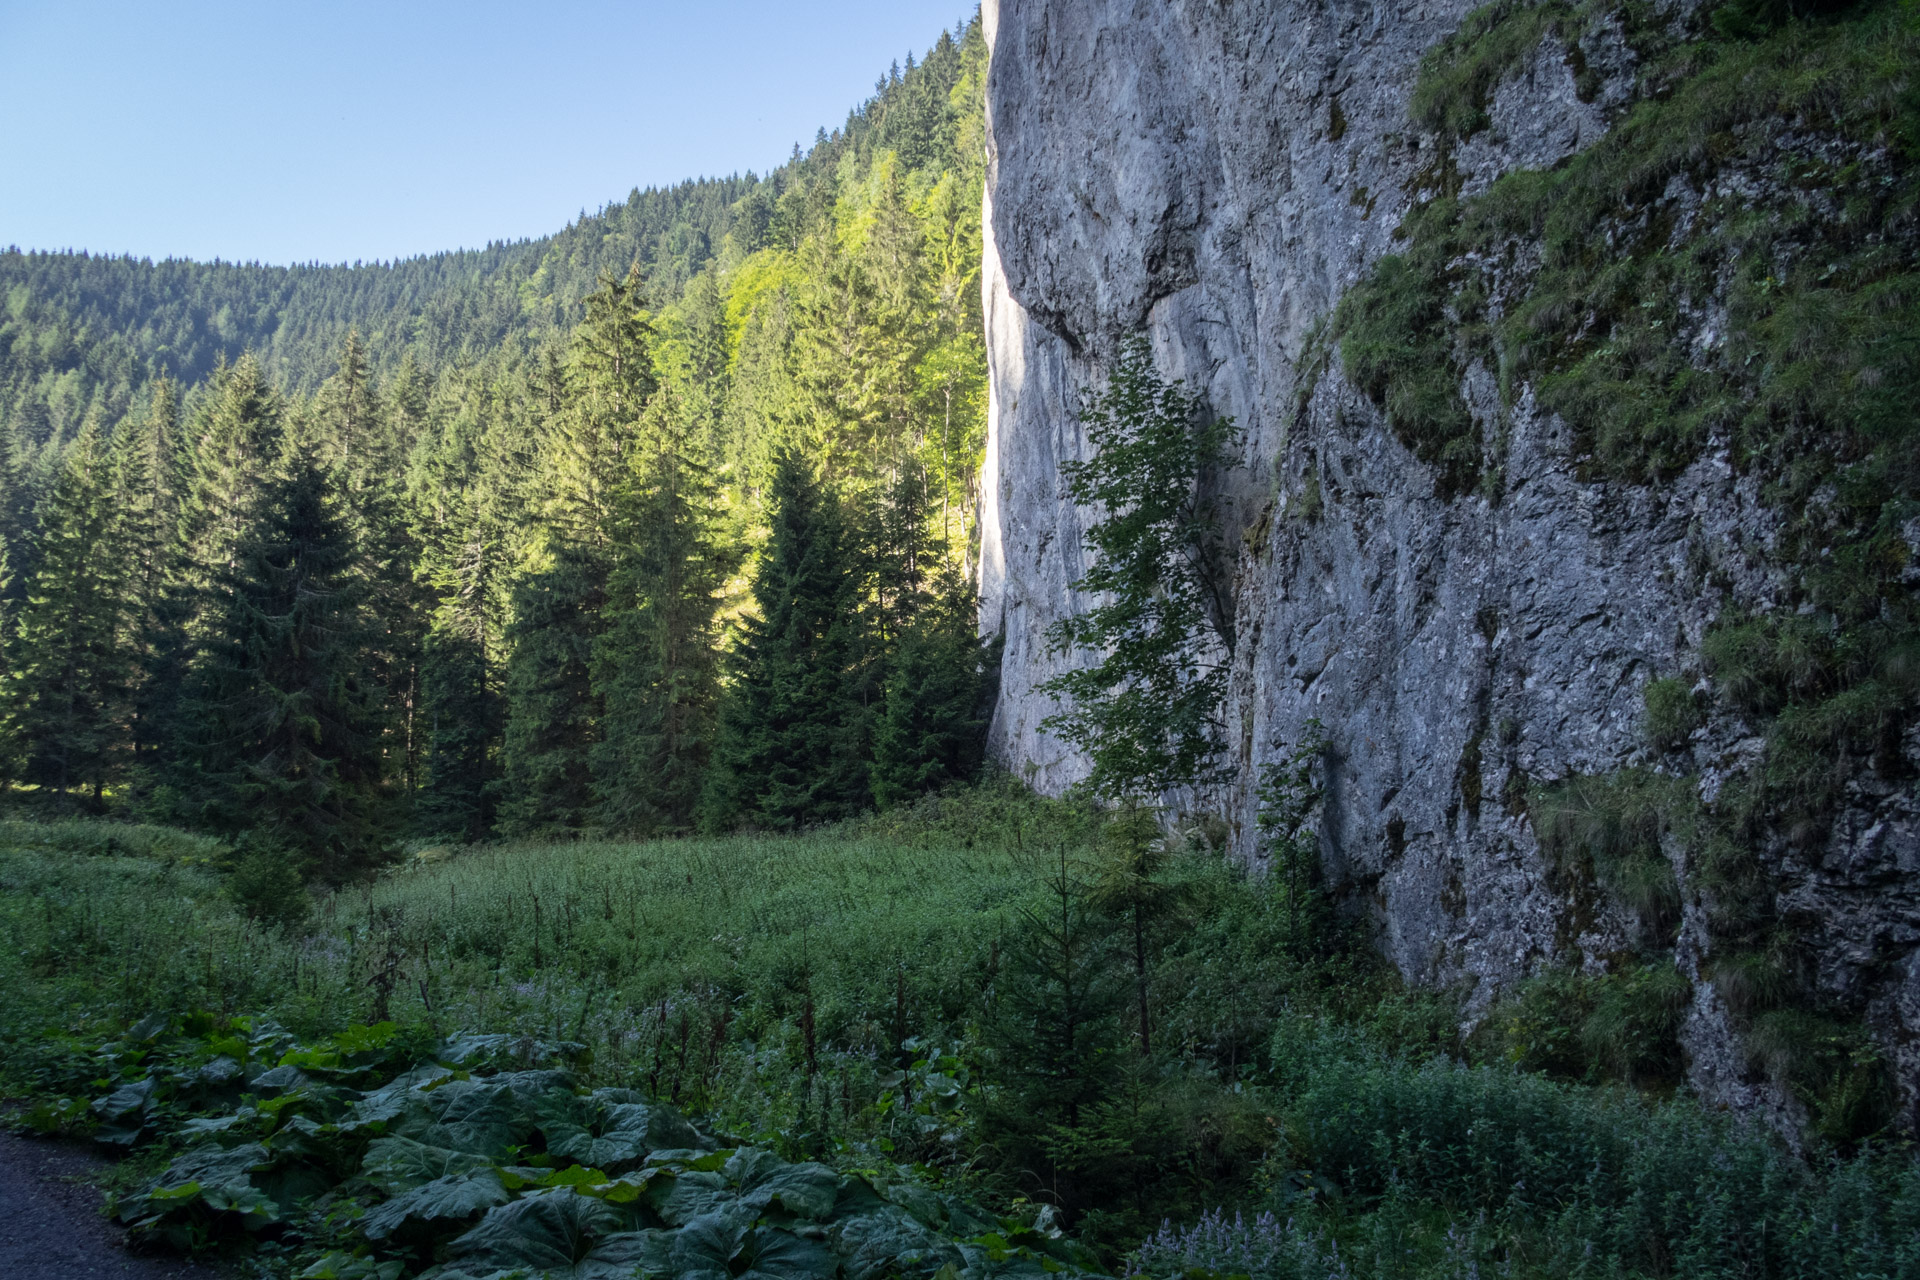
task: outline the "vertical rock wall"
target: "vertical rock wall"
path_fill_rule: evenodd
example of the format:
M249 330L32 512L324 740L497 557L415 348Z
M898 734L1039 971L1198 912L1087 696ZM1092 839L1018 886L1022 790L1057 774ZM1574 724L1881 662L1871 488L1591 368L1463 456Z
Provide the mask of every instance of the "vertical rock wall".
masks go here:
M1235 679L1230 721L1239 781L1223 799L1241 857L1254 858L1251 785L1261 764L1285 755L1317 718L1331 743L1324 861L1332 882L1374 917L1382 947L1409 980L1468 988L1472 1016L1501 988L1551 963L1602 969L1627 948L1632 922L1554 874L1515 798L1517 787L1647 762L1640 693L1648 679L1680 673L1727 599L1768 600L1770 517L1724 456L1707 456L1661 489L1583 482L1558 418L1534 413L1526 388L1504 409L1492 375L1474 368L1463 388L1505 470L1497 487L1451 500L1342 375L1325 327L1338 296L1386 251L1433 145L1410 126L1406 107L1423 53L1459 25L1469 0L988 0L990 156L985 283L992 391L982 562L982 630L1005 635L1003 688L991 742L997 758L1050 793L1084 776L1085 764L1039 728L1053 704L1036 688L1060 668L1044 642L1048 624L1082 605L1068 587L1083 571L1082 516L1066 498L1059 463L1085 454L1075 408L1120 334L1147 328L1163 373L1183 377L1244 432L1228 505L1239 545ZM1910 1101L1920 1065L1920 909L1912 887L1920 846L1911 796L1883 797L1845 823L1807 886L1835 983L1875 976L1877 1019ZM1565 50L1545 46L1489 104L1494 126L1455 157L1471 189L1512 168L1545 166L1602 135L1632 71L1624 46L1582 50L1608 77L1597 99L1580 101ZM1711 1099L1776 1111L1791 1129L1792 1103L1749 1070L1712 982L1698 982L1684 1037L1692 1082ZM1742 727L1713 723L1696 753L1707 789L1758 748ZM1706 974L1705 929L1690 906L1675 960L1691 979Z

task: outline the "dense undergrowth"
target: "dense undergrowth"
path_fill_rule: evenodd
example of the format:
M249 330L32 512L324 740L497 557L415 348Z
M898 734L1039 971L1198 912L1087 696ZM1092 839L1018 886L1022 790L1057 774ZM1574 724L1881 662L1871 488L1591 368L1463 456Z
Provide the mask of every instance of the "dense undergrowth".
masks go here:
M1168 1277L1192 1267L1257 1276L1920 1275L1920 1178L1906 1152L1865 1148L1798 1159L1771 1138L1676 1098L1516 1071L1510 1041L1459 1045L1450 1000L1402 992L1316 892L1241 879L1199 839L1175 840L1157 878L1166 891L1149 930L1151 1056L1139 1053L1130 931L1099 903L1117 832L1085 808L1037 801L1003 782L853 825L776 839L426 849L369 885L318 898L304 919L266 924L242 912L205 842L155 829L83 822L0 826L4 1084L35 1126L124 1144L118 1211L149 1238L235 1249L261 1273L390 1277L444 1264L447 1275L684 1273L703 1266L673 1242L697 1217L668 1204L683 1183L741 1202L712 1220L729 1274L879 1276L1103 1265ZM814 1186L813 1208L754 1195L776 1175ZM629 1133L694 1118L698 1140ZM1049 1234L1063 1224L1092 1254Z

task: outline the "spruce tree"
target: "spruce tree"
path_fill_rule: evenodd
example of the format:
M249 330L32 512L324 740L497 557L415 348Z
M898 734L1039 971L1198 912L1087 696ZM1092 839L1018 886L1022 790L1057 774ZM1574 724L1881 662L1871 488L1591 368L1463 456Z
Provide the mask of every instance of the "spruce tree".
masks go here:
M210 599L208 592L217 576L233 569L249 512L254 511L262 479L279 453L284 404L267 382L256 358L249 353L232 365L216 371L190 430L186 484L180 507L180 541L186 556L184 585L204 606Z
M741 823L779 830L846 817L864 807L868 791L860 709L849 688L857 637L855 581L849 570L846 538L838 503L800 456L789 450L777 456L771 489L771 535L752 585L760 616L748 622L736 654L736 675L725 702L714 768L702 800L702 825L712 830Z
M587 302L587 318L576 335L549 459L551 470L542 507L541 543L532 568L514 587L506 681L507 721L503 744L502 825L515 835L578 831L593 819L592 759L602 731L603 701L593 677L595 652L603 632L612 549L613 501L646 404L657 387L652 363L650 318L639 306L640 280L637 267L623 280L607 280Z
M605 727L592 759L599 826L638 832L682 831L692 824L712 744L718 679L714 628L720 589L733 563L717 541L718 488L697 441L694 413L669 385L656 395L644 419L634 471L616 499L619 559L612 576L608 627L595 650L594 683L605 702Z
M350 329L342 344L335 373L321 388L314 407L327 463L343 482L343 508L352 525L352 537L363 558L369 608L381 623L369 654L371 678L383 694L382 734L390 757L398 761L401 788L410 794L416 782L420 756L420 661L429 606L413 572L420 553L406 512L406 459L409 443L395 427L410 420L387 413L370 380L366 351L356 330Z
M232 568L221 573L221 602L209 624L206 648L192 676L184 710L193 726L187 746L196 784L190 797L204 826L245 837L252 848L280 851L307 872L333 884L346 880L377 862L388 827L376 712L378 693L365 674L373 638L365 608L366 591L338 476L327 467L317 440L302 436L291 441L284 461L266 478L236 544Z
M393 399L419 430L409 475L409 501L418 551L417 580L433 602L420 658L421 702L417 735L425 753L412 816L414 831L427 836L473 840L484 838L492 829L503 720L500 681L502 630L505 611L512 503L502 484L517 460L498 457L492 443L499 432L523 425L512 421L495 429L466 409L429 424L423 399L408 387L409 371L403 364L401 384Z
M918 613L891 657L882 705L873 734L871 786L876 805L885 808L978 776L983 761L990 702L991 656L977 636L973 593L963 579L951 571L936 602Z
M495 754L502 730L500 701L493 687L485 645L479 635L449 626L428 632L422 653L425 766L423 784L414 802L413 827L422 834L471 841L484 839L493 825Z
M113 442L113 498L124 525L129 646L135 677L127 746L136 796L144 800L157 764L162 741L162 712L176 691L183 672L175 593L171 589L178 567L177 531L183 478L178 416L178 389L164 374L151 386L145 413L118 429Z
M605 566L592 550L569 541L553 545L546 564L517 581L512 596L512 618L506 637L510 655L505 681L507 712L502 751L504 773L499 816L503 829L518 836L549 835L578 831L589 824L593 807L591 759L601 729L602 707L592 682L593 653L605 600Z
M96 417L90 417L68 450L58 475L40 508L35 563L11 656L17 673L9 690L7 715L24 758L24 779L68 801L76 790L97 806L121 756L130 706L133 672L127 637L125 524L114 502L110 449Z
M156 743L157 783L145 806L155 819L193 824L198 821L202 782L195 766L196 747L206 732L186 698L194 670L203 661L238 568L241 543L260 507L263 484L281 449L285 404L267 382L257 360L249 353L232 365L218 367L199 402L173 464L178 477L173 540L156 608L141 716L141 737Z

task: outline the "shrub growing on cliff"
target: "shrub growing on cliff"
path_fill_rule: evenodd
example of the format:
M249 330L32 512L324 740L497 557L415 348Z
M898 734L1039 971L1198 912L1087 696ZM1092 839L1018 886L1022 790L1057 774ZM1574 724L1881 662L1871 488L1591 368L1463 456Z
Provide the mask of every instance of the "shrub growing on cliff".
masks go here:
M1058 675L1041 688L1067 704L1043 724L1091 758L1093 790L1106 796L1147 795L1218 778L1222 748L1220 716L1234 640L1227 566L1215 502L1208 490L1213 473L1230 463L1226 451L1237 436L1231 419L1209 415L1202 398L1157 374L1146 338L1137 335L1121 345L1106 387L1088 397L1081 415L1094 456L1062 465L1074 502L1099 514L1085 535L1095 563L1073 588L1102 598L1093 608L1055 623L1047 636L1056 656L1086 651L1103 655L1097 663Z

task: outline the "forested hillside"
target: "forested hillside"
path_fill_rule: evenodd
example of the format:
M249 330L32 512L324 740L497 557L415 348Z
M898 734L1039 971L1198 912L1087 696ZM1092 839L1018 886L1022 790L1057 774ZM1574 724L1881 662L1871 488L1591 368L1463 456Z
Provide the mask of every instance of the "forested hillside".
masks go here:
M29 803L134 811L232 836L263 877L289 865L339 880L406 837L808 824L934 787L975 767L986 658L973 639L967 587L986 382L978 298L985 50L977 21L890 73L843 127L774 172L636 193L550 238L388 264L278 268L13 252L0 255L0 531L5 556L0 771Z

